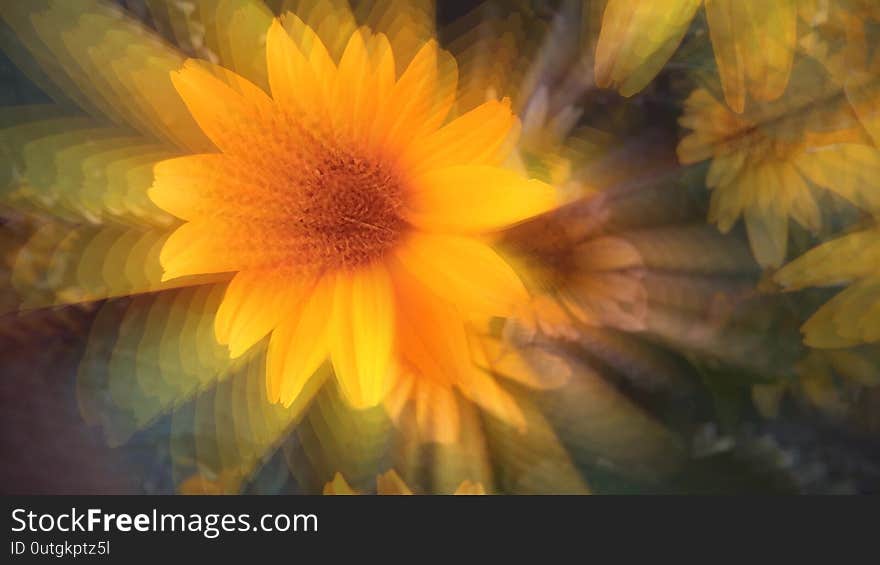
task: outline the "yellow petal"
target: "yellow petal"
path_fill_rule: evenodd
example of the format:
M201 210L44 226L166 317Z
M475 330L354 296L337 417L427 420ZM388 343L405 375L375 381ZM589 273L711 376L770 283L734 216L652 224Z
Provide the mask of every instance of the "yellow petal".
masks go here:
M231 242L209 225L202 223L189 222L178 227L168 238L162 246L159 260L163 269L162 282L183 276L238 271L245 267L240 258L228 252L228 246Z
M323 491L323 495L357 495L358 493L354 491L341 474L338 471L334 476L333 480L325 484Z
M837 314L837 306L840 294L824 305L804 323L801 329L804 336L804 343L811 347L822 349L832 349L852 347L859 344L859 339L845 338L838 333L834 319Z
M745 210L745 222L752 252L757 262L763 267L778 267L785 261L788 242L788 220L786 216L778 214L770 210L765 210L758 206L751 206Z
M804 325L802 330L805 335L805 343L813 347L822 348L841 348L880 340L880 281L876 277L858 281L840 293L822 307Z
M678 47L702 0L609 0L604 12L600 34L596 49L595 70L596 81L599 86L617 88L625 96L630 96L642 90L656 75Z
M732 183L740 173L748 157L748 152L744 151L735 151L733 152L716 156L712 161L707 176L706 185L710 188L714 188L726 186ZM682 163L694 162L682 159Z
M558 203L556 192L550 185L537 180L527 179L512 171L494 167L465 165L432 170L414 179L412 192L408 197L407 219L420 228L433 231L448 231L464 233L479 233L500 229L553 209Z
M154 179L153 184L148 190L148 196L161 209L185 220L196 220L223 217L239 219L245 212L254 219L278 215L277 209L271 205L274 201L270 192L263 189L246 175L240 166L223 154L201 154L162 160L153 167Z
M231 358L237 358L264 337L286 317L290 315L294 305L303 298L303 292L310 289L314 282L310 279L299 279L270 271L244 271L235 275L227 289L215 319L215 331L218 341L229 346Z
M413 372L412 378L415 382L405 389L415 405L415 415L419 431L441 442L457 437L461 423L458 408L450 389L454 387L463 392L465 396L505 422L520 430L525 428L524 417L512 397L497 384L493 377L474 363L463 320L452 305L436 298L408 273L402 270L393 272L398 295L399 337L401 362Z
M791 290L795 290L810 286L829 286L839 284L880 272L880 232L876 230L864 230L827 242L809 251L777 272L774 278L780 284Z
M743 187L748 185L746 181L755 175L744 173L735 183L717 188L713 191L711 199L708 220L713 223L717 223L719 230L723 233L729 232L742 214L746 201L747 192Z
M372 66L372 77L373 83L371 96L373 97L377 113L388 106L390 97L394 87L396 78L395 61L395 53L387 37L382 33L373 35L367 45Z
M412 492L395 470L392 469L376 477L377 490L377 494L382 495L412 495Z
M333 277L323 277L312 289L274 330L271 335L267 359L267 391L269 400L289 407L302 391L308 381L328 356L331 326L329 312L333 311L333 294L335 286Z
M315 119L323 121L330 119L326 102L336 76L337 68L326 44L314 29L308 25L295 14L288 12L281 17L281 23L298 49L308 61L315 80L317 84L316 91L321 98L316 100L312 109L315 113ZM342 37L340 31L344 28L340 27L335 30L337 36ZM334 22L327 20L331 26ZM311 15L303 13L307 18Z
M302 52L279 20L275 18L267 34L267 58L268 78L273 98L281 107L293 107L302 111L311 110L324 104L326 93L323 89L323 83L316 77L312 64Z
M415 377L417 381L413 395L415 400L416 424L422 438L426 441L447 444L459 441L460 427L461 427L459 410L455 395L452 387L445 383L439 384L429 379L425 379L424 375Z
M435 374L421 372L415 373L418 368L411 362L412 352L408 350L410 360L406 364L410 371L401 373L398 377L397 383L385 400L385 408L397 427L401 429L412 429L417 432L415 436L420 442L445 444L458 443L461 424L458 404L451 383L438 381ZM410 324L402 324L399 331L418 331ZM420 343L419 348L424 351Z
M835 369L845 378L864 386L875 386L880 385L880 377L876 370L876 357L872 355L854 351L845 350L827 352Z
M797 0L780 0L764 6L759 2L740 2L751 9L750 37L746 33L743 50L748 80L748 90L755 99L764 102L777 99L784 93L788 84L797 45Z
M399 71L403 72L418 50L429 40L436 35L435 16L435 0L389 0L379 3L369 3L369 10L364 9L359 18L368 27L387 36L389 42L398 60Z
M509 151L514 140L512 134L518 132L519 127L518 120L511 110L509 99L502 101L489 101L454 120L411 147L410 153L406 158L413 166L414 173L456 165L498 165Z
M398 252L397 257L405 270L434 294L454 304L466 315L509 315L528 300L528 294L516 273L491 247L475 239L460 236L425 234L413 234Z
M284 0L282 9L287 8L302 18L302 24L319 38L326 48L333 60L339 60L349 38L357 25L349 0ZM288 19L294 14L288 12L283 18ZM295 38L297 34L291 33Z
M790 214L800 225L809 230L816 232L821 226L821 213L810 189L803 178L792 165L787 164L780 167L781 183L791 194Z
M392 271L396 295L399 355L402 363L420 385L426 380L438 386L453 387L458 373L470 371L472 367L464 320L454 305L440 298L401 266L395 265ZM429 389L412 392L414 396L434 397L433 392Z
M385 267L381 263L360 268L356 271L339 274L336 282L334 315L335 321L331 339L331 355L338 382L345 397L355 408L366 408L378 405L385 397L393 381L393 369L392 354L395 331L394 324L395 309L390 277Z
M182 69L170 75L176 90L205 134L223 151L233 150L254 142L252 137L264 131L262 125L272 113L271 99L258 87L232 72L217 66L201 61L190 59L185 62Z
M726 99L731 108L739 113L744 111L747 93L751 93L757 100L768 101L780 97L787 86L792 66L796 44L797 18L797 7L794 0L781 0L768 4L762 4L739 0L708 0L706 6L710 34Z
M371 124L376 114L376 91L375 76L367 46L371 31L363 27L353 33L340 59L336 82L332 91L334 124L337 131L360 140L369 133Z
M819 148L799 154L796 158L795 163L799 171L815 184L833 191L857 206L870 211L880 210L880 151L873 147L850 143L841 143Z
M439 49L436 41L431 40L422 47L394 86L389 98L387 106L381 109L373 130L372 142L393 147L400 152L412 139L438 129L446 118L454 102L458 77L457 65L454 58L446 51Z
M323 110L314 118L319 122L332 123L337 133L357 144L362 144L380 153L382 144L391 142L391 132L394 122L399 116L392 108L397 105L396 109L400 108L401 100L391 101L395 88L395 56L387 37L382 34L373 34L367 27L360 27L351 35L342 54L337 72L332 73L333 80L327 81L329 90L325 97L314 104Z
M466 397L494 416L522 433L526 431L526 422L525 417L513 397L499 385L492 376L480 369L475 369L459 380L458 387Z
M174 231L162 245L159 260L163 270L162 281L190 275L236 272L248 269L273 268L278 265L289 264L291 240L285 239L280 229L284 226L284 220L242 222L220 217L205 220L201 219L185 223Z

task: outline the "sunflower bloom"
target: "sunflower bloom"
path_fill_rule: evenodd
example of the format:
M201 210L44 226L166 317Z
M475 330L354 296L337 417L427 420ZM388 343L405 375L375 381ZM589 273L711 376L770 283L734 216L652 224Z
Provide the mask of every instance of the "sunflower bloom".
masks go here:
M171 79L198 125L217 147L218 153L189 155L158 163L149 196L159 207L186 221L165 241L160 257L165 280L206 273L234 273L216 317L216 337L237 358L270 333L267 361L268 399L290 406L315 371L329 358L342 394L355 408L379 405L401 376L414 374L456 387L473 400L491 402L501 392L474 377L464 329L468 319L509 314L527 295L516 273L489 244L488 234L555 207L552 187L501 168L518 123L506 101L491 101L447 123L456 95L456 62L433 41L426 42L399 77L389 40L362 27L353 33L337 63L314 32L293 14L274 20L265 40L270 95L229 70L190 59ZM451 366L433 367L439 358L450 359Z
M596 50L595 70L596 82L601 87L615 87L625 96L630 96L642 90L659 72L677 49L700 6L705 4L711 39L726 100L730 107L739 114L745 110L747 95L759 101L769 101L780 97L788 84L797 38L798 7L796 0L780 0L768 3L755 0L630 0L610 0L605 8L600 35Z
M832 116L830 121L836 127L814 131L808 130L796 112L767 116L741 116L733 113L705 90L699 88L687 99L680 125L693 131L678 146L678 157L684 165L712 159L706 182L713 191L708 218L723 232L729 231L740 217L744 218L753 255L761 266L780 266L785 259L788 241L788 219L792 218L803 227L816 232L822 224L814 186L824 188L865 209L875 209L878 204L880 153L872 145L849 110ZM797 118L793 125L787 116Z

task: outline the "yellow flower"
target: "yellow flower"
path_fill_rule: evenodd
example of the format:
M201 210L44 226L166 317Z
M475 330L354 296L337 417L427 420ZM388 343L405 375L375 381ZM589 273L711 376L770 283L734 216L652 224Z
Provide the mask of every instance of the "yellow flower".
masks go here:
M198 124L220 152L179 157L158 163L149 196L159 207L186 221L165 241L160 257L165 279L211 273L235 272L216 317L216 336L237 358L270 333L266 377L269 399L290 406L317 368L329 357L344 396L357 408L379 405L397 380L411 374L446 388L456 387L477 402L494 395L496 390L470 362L465 324L468 319L510 314L527 296L515 271L489 245L488 234L554 207L555 197L552 187L501 168L517 121L506 102L491 101L445 124L456 97L456 62L432 40L421 47L401 76L396 76L395 56L386 37L363 28L352 33L337 63L314 31L293 14L273 22L265 40L270 96L237 73L191 59L171 79Z
M377 476L376 481L377 488L376 495L413 495L412 491L395 470L391 469L385 473ZM332 480L324 486L323 495L356 495L361 493L352 489L343 476L337 472ZM464 480L453 494L458 495L486 495L485 489L481 483Z
M793 219L808 230L818 230L821 224L820 209L813 186L827 189L860 207L873 210L880 202L880 153L873 147L849 109L807 118L813 109L784 107L782 113L775 109L764 114L736 115L705 90L699 88L687 99L680 125L694 131L683 139L677 150L682 164L691 164L712 158L706 182L713 191L708 218L726 233L743 215L754 257L763 266L778 266L785 260L788 241L788 218Z
M788 83L797 37L798 2L794 0L778 0L771 2L756 0L705 0L705 8L713 47L726 100L732 109L739 113L745 110L747 95L759 101L773 100L782 95ZM703 0L609 0L604 13L600 35L596 50L595 71L598 86L618 88L624 96L630 96L640 91L656 76L678 47Z
M876 318L880 272L876 258L880 241L880 231L876 226L851 230L845 235L816 247L778 272L774 279L790 291L813 286L848 285L845 289L816 312L802 327L807 345L825 349L851 346L880 339L880 328ZM869 0L843 0L816 6L809 12L811 20L817 24L814 32L803 38L801 42L805 52L822 64L831 79L842 92L849 106L875 147L880 141L880 90L877 78L880 74L880 58L875 53L871 62L871 20L880 20L880 5ZM846 169L839 169L825 176L837 178L837 184L846 182L861 189L866 210L877 219L876 197L871 195L877 188L877 153L861 149L867 161L853 160ZM817 382L828 382L827 371L812 370L822 376ZM818 364L814 362L805 366L816 368Z

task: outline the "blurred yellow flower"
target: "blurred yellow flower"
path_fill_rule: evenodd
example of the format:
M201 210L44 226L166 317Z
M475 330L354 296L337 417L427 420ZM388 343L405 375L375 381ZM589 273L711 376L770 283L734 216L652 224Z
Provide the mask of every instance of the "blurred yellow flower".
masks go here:
M779 266L785 260L788 242L788 221L790 217L809 230L818 230L822 223L815 187L827 189L864 209L875 209L880 202L880 153L874 148L850 110L846 109L814 120L807 118L812 107L775 109L764 114L736 115L704 89L698 89L687 99L680 125L693 131L683 139L678 148L679 159L684 165L712 159L706 182L713 191L708 218L726 233L743 215L754 257L763 266Z
M204 133L215 143L220 153L191 155L159 162L149 196L159 207L186 221L165 241L160 257L165 280L197 274L235 272L215 319L216 336L238 358L270 332L267 366L268 399L290 405L325 359L330 358L342 392L354 407L370 407L381 403L398 379L412 375L492 405L500 390L470 362L465 324L468 319L508 314L528 297L518 275L488 244L487 234L553 208L556 194L550 186L499 167L518 123L507 102L490 101L444 125L456 97L456 62L433 41L426 42L400 77L395 76L395 58L386 36L361 28L352 33L337 64L315 32L290 13L269 28L265 49L271 97L239 74L191 59L171 80Z
M627 97L640 91L656 76L676 50L701 4L705 4L711 39L726 100L732 109L738 113L745 111L747 95L759 101L773 100L781 96L788 84L797 38L798 1L794 0L778 0L771 2L755 0L630 0L609 0L604 13L600 35L596 50L595 73L597 84L602 87L614 87Z
M880 250L880 228L874 225L849 230L847 234L818 246L779 271L774 278L789 291L816 286L847 286L812 315L802 327L806 344L820 348L842 348L880 340L880 319L877 314L880 301L880 271L877 257ZM871 53L866 37L870 30L870 19L880 20L880 7L876 3L851 0L832 4L834 9L823 14L825 26L804 40L804 49L823 65L833 79L843 90L847 101L867 134L876 147L880 139L880 56L875 55L869 63ZM851 170L839 172L841 177L862 188L867 197L868 191L877 192L876 157L869 162L853 163ZM877 219L876 201L872 198L867 209Z
M412 491L395 470L392 469L376 477L376 495L413 495ZM323 495L353 495L362 494L352 488L341 474L337 472L332 480L324 486ZM464 480L452 495L486 495L485 490L481 483Z
M586 200L567 209L517 227L505 235L504 242L514 256L526 266L524 280L532 295L530 307L522 312L517 321L531 332L540 331L546 335L559 338L576 339L581 330L579 325L613 328L626 331L643 331L647 305L647 294L642 281L644 264L640 252L624 238L602 233L590 233L583 218L596 213L589 210L590 200Z

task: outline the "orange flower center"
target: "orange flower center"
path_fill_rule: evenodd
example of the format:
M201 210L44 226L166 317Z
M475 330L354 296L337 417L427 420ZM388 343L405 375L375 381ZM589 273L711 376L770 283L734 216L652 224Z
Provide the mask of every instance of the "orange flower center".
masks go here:
M297 272L323 272L355 269L380 259L401 239L409 226L403 219L406 189L398 169L393 162L358 142L296 114L279 112L249 124L256 134L235 139L224 148L231 167L223 173L225 182L243 189L234 192L234 200L224 213L231 215L231 224L242 226L244 242L257 254L265 253L274 268L290 268Z
M325 268L353 268L380 258L400 239L407 225L401 216L404 193L401 182L392 167L378 160L365 158L348 151L324 151L300 183L299 205L292 218L293 227L308 241L309 249L304 250L308 261Z

